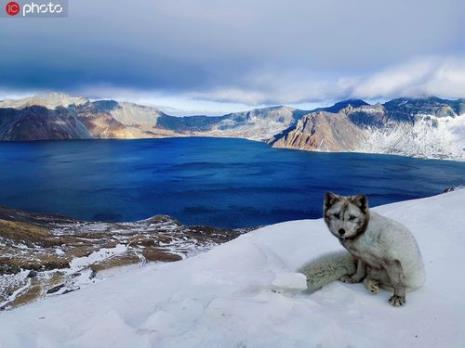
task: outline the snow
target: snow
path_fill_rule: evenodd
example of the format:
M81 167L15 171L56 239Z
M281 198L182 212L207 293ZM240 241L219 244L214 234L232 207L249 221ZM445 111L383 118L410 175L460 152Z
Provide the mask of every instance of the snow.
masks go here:
M293 271L311 259L323 253L342 249L336 239L328 232L321 219L286 222L262 228L214 248L208 252L178 262L166 264L151 264L121 272L79 291L53 297L0 314L0 347L139 347L408 347L463 347L465 340L465 281L462 276L464 263L465 189L429 198L396 203L376 208L378 212L406 224L416 237L423 254L427 273L427 281L424 287L407 295L406 307L394 308L387 303L390 293L383 291L377 295L370 295L362 284L345 284L336 282L312 294L302 292L303 277Z
M197 132L196 135L205 136L228 137L234 137L243 138L254 141L266 141L295 123L294 114L295 109L283 106L281 107L275 107L259 109L255 109L248 112L235 113L228 115L231 117L222 121L207 132Z
M127 246L122 244L118 244L113 248L103 248L95 251L89 255L84 257L74 258L70 263L70 269L77 271L86 267L101 260L104 260L112 257L113 256L120 255L124 254L127 250Z
M366 132L367 137L357 150L361 152L395 154L399 154L407 156L430 158L444 158L460 160L465 160L465 115L461 115L456 117L437 117L433 115L417 115L415 121L414 125L407 123L400 123L392 128L387 127L382 129L369 128Z

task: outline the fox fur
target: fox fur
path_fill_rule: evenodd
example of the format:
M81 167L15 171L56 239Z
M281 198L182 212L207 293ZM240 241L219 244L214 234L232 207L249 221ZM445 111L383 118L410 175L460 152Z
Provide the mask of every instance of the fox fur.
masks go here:
M340 196L333 193L326 193L324 204L324 220L329 230L339 241L347 251L338 252L324 255L303 266L299 271L306 275L308 290L312 292L337 279L347 283L357 283L363 281L368 290L373 294L378 293L380 288L390 289L394 292L388 302L394 306L403 306L406 302L406 292L421 287L425 281L425 272L421 254L417 243L411 232L403 225L391 219L369 210L367 196Z

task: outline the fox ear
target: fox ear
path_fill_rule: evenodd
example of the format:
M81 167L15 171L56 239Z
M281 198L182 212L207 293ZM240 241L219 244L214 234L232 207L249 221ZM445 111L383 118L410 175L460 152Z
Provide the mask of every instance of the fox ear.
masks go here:
M325 195L324 202L324 206L325 210L330 208L335 202L339 200L340 197L337 195L331 192L326 192Z
M366 195L361 194L363 195L352 196L352 197L351 201L360 208L364 212L368 210L368 200L366 196Z

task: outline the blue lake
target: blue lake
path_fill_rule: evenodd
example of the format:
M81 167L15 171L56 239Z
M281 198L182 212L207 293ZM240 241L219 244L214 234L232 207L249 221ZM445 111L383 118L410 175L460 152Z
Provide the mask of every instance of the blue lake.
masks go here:
M18 143L0 143L0 205L37 212L59 214L81 219L109 221L133 221L159 214L168 214L186 224L204 224L226 227L240 227L255 226L290 220L321 217L322 198L325 190L345 194L367 193L371 205L375 205L438 194L448 186L465 184L465 163L459 162L415 159L395 156L343 153L319 153L274 149L263 143L237 139L203 138L169 138L123 141L103 140Z

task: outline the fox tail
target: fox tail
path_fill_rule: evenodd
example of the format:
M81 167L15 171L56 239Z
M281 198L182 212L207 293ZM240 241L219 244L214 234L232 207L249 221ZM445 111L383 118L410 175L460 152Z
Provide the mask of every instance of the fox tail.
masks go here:
M299 273L303 273L307 279L307 292L313 292L332 282L337 280L343 276L355 273L356 267L355 261L351 254L346 251L340 251L338 252L333 252L321 255L321 256L307 263L298 270Z

